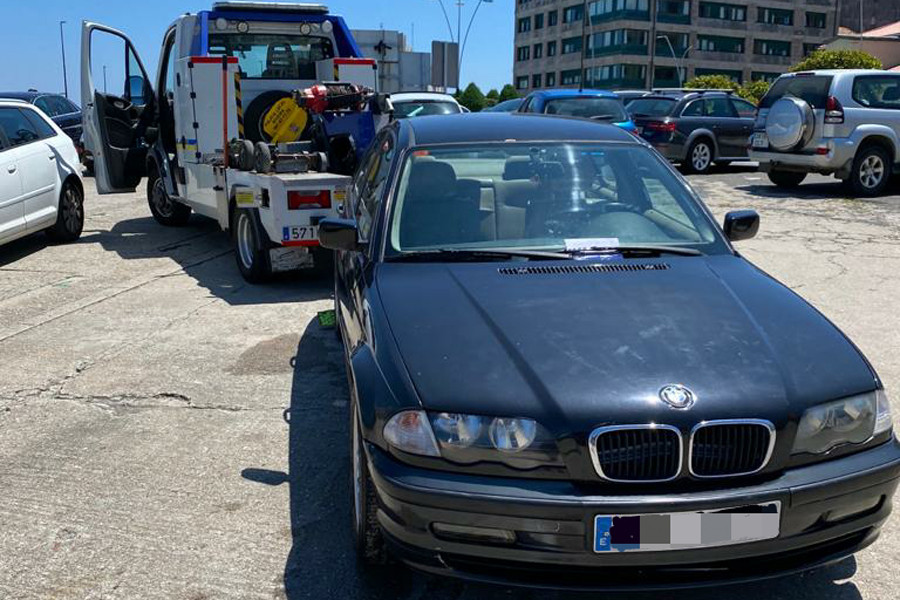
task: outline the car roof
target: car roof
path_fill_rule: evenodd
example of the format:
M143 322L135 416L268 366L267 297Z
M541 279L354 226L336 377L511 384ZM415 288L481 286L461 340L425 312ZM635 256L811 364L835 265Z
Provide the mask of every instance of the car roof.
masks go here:
M578 118L523 113L483 112L463 116L455 115L441 115L421 117L404 121L404 126L411 128L412 142L417 145L451 143L482 143L512 141L591 141L637 142L633 135L619 127Z
M839 76L870 75L880 73L896 75L896 72L879 69L826 69L822 70L815 70L801 71L789 73L785 73L782 77L788 76L792 77L799 76L822 75Z
M24 92L0 92L0 99L12 99L30 102L36 98L47 94L35 91L28 91Z
M28 101L21 99L4 97L0 94L0 105L5 106L16 106L31 105Z
M550 98L588 97L598 97L619 98L616 94L608 90L586 89L574 89L566 88L564 89L553 89L534 91L531 95L535 97Z
M433 92L399 92L390 94L390 99L393 101L438 101L457 103L456 99L452 96L448 94Z

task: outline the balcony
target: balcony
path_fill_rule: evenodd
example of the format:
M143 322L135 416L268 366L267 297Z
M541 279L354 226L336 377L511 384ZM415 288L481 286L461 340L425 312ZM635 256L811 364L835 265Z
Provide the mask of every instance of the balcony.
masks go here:
M641 89L645 88L646 82L646 78L615 78L617 79L594 80L587 80L585 84L586 87L602 89Z
M698 26L712 28L734 30L747 30L747 21L735 21L722 19L708 18L698 18L697 22Z
M596 25L605 22L620 20L649 21L650 17L649 11L623 10L597 15L593 15L591 18L591 24Z
M783 56L767 55L753 54L752 59L753 62L758 64L781 65L792 65L792 60L790 56Z
M645 44L620 44L586 50L585 55L588 58L592 58L614 54L640 55L645 56L648 54L648 46Z
M657 21L664 23L689 24L691 23L691 19L690 15L666 13L658 13L657 16Z
M688 48L687 46L675 46L670 50L669 46L663 42L659 43L655 49L655 56L667 57L671 58L673 51L676 57L684 56Z

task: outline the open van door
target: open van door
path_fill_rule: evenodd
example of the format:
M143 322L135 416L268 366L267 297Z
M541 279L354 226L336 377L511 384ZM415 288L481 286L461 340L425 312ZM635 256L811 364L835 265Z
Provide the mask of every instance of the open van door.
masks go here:
M158 137L156 101L149 77L132 43L123 33L102 25L85 21L82 28L81 95L85 149L93 154L96 184L99 194L133 192L146 172L147 152Z

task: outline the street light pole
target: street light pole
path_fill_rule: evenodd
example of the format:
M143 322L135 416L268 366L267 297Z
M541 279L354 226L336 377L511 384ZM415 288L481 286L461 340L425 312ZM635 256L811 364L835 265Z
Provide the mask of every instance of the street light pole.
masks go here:
M103 64L103 74L104 90L104 94L108 93L107 86L107 66Z
M679 80L679 87L683 87L683 79L677 56L674 50L674 48L668 36L668 35L663 34L661 35L657 35L656 39L664 39L669 47L678 76ZM655 48L653 50L655 53Z
M59 21L60 31L61 48L62 56L62 62L64 85L64 94L67 99L68 97L67 75L66 60L66 55L65 50L63 30L63 26L67 21L62 20Z
M472 27L475 18L481 5L485 2L491 3L494 0L479 0L468 23L466 31L463 37L462 44L460 52L459 65L460 72L461 70L462 61L463 57L470 31Z

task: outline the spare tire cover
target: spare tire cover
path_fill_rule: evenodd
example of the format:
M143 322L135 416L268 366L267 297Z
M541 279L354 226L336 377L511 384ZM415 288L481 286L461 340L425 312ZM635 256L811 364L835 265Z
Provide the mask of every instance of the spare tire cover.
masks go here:
M799 98L791 96L784 96L775 102L770 109L766 119L765 127L769 143L778 150L785 151L791 150L806 144L810 139L815 124L813 110L807 102Z

